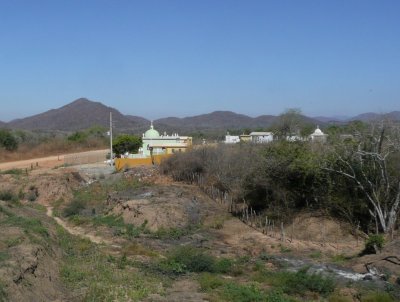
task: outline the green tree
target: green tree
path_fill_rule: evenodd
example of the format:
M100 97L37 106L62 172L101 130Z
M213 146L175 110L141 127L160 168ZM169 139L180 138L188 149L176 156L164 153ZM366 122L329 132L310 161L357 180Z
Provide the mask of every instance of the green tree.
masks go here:
M67 137L68 141L77 142L81 142L85 141L88 137L88 134L84 132L79 131L75 132Z
M125 153L125 152L136 153L141 146L142 144L142 140L140 137L132 135L125 134L121 134L123 135L120 135L114 140L113 147L114 152L119 155Z
M18 147L18 142L17 140L9 130L4 129L0 129L0 146L4 148L9 151L13 151L17 149Z

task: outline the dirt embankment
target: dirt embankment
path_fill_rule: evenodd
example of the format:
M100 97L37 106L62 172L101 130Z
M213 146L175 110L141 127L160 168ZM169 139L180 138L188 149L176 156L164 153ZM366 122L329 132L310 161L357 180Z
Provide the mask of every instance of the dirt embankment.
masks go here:
M54 220L45 216L44 211L39 211L29 207L13 206L3 201L0 201L1 210L0 217L0 222L1 226L0 231L0 288L6 296L5 301L69 301L71 297L62 282L60 276L60 260L63 256L61 251L58 247Z
M89 222L78 226L65 219L56 217L52 218L52 204L58 200L64 200L64 206L70 201L73 195L73 190L89 184L93 177L101 172L97 167L88 167L79 171L73 168L40 170L33 171L26 175L0 175L0 191L9 191L22 197L23 207L8 207L4 201L1 205L7 210L0 213L1 229L0 251L7 251L0 259L4 263L0 270L0 285L7 290L11 301L62 301L71 299L60 277L61 250L57 241L56 229L57 223L71 234L89 239L93 242L108 247L104 250L112 255L134 257L140 261L149 261L148 257L128 249L141 246L151 252L162 256L166 251L178 245L189 245L201 248L218 257L226 257L234 259L243 256L257 257L264 252L270 255L289 255L294 258L320 254L329 256L340 255L356 255L362 248L362 243L357 244L356 238L349 234L347 225L328 218L304 213L299 216L288 229L295 229L297 239L291 239L289 235L283 242L280 237L261 233L234 217L197 187L173 182L169 179L158 174L157 169L143 168L130 171L121 177L136 177L141 185L112 191L102 202L105 210L104 215L121 216L126 224L131 224L137 227L145 226L149 232L141 234L133 240L117 236L112 228L99 227ZM178 279L166 292L166 297L154 297L154 301L176 301L185 297L192 297L196 301L203 301L205 297L194 280ZM360 258L346 264L364 272L368 271L364 264L371 262L380 269L398 273L393 267L393 263L384 258L398 254L399 246L397 241L386 246L382 254ZM27 224L16 223L15 216L22 217ZM33 209L37 204L47 207L47 211ZM41 220L44 230L37 225L32 219ZM92 218L90 214L82 217L88 221ZM325 257L317 261L325 261ZM397 262L395 258L388 259ZM185 284L185 289L180 288Z

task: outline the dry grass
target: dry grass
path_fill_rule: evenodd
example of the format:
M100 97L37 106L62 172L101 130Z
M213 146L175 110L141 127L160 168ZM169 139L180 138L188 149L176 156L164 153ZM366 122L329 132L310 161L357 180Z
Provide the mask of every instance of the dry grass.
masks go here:
M0 149L0 162L16 161L21 160L44 157L48 156L55 155L85 151L103 149L108 147L102 139L90 139L83 143L78 143L65 140L67 139L56 138L49 141L41 143L37 145L25 144L21 144L17 150L12 152Z

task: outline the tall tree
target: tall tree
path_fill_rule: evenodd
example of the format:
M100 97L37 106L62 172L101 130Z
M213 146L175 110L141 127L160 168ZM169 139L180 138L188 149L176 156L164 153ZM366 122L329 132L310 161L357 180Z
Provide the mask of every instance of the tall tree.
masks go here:
M368 131L361 133L351 141L347 141L337 145L329 160L325 162L324 169L351 180L362 194L368 204L370 214L375 221L377 226L385 233L389 232L395 228L397 219L399 215L400 203L400 173L397 166L400 153L400 137L399 127L382 121L381 123L372 125Z

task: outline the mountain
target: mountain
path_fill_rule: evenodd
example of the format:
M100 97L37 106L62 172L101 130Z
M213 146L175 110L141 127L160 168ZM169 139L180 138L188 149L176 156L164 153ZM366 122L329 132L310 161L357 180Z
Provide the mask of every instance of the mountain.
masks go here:
M113 125L117 132L121 132L132 133L140 135L146 131L149 127L150 121L142 117L130 115L125 115L114 108L105 105L99 102L91 101L85 98L80 98L62 107L24 118L14 120L8 123L0 122L0 127L29 130L60 131L75 131L85 129L96 125L109 128L109 115L112 111L113 119ZM279 117L271 115L261 115L255 118L229 111L215 111L211 113L181 118L173 117L162 118L154 121L155 128L161 132L187 134L195 131L224 133L228 130L252 129L261 128L266 129L278 121ZM386 114L366 113L347 120L347 121L356 120L368 121L383 118L387 118L400 121L400 111L394 111ZM329 123L344 123L334 118L324 117L311 118L306 116L301 116L304 123L323 126Z
M371 112L361 114L356 116L349 119L349 121L353 121L357 120L364 121L371 121L383 119L387 119L395 121L400 121L400 111L394 111L387 113L383 114L379 114Z
M21 119L17 119L7 123L7 127L30 130L51 130L74 131L91 127L95 125L109 127L109 120L110 112L112 112L113 120L115 127L122 130L133 130L139 128L143 128L145 124L143 120L125 116L115 109L111 107L108 107L99 102L94 102L84 98L80 98L60 108L47 111L46 112Z
M154 120L155 124L165 125L172 128L181 129L187 129L188 131L210 129L235 129L254 126L254 119L245 115L239 114L233 112L227 111L214 111L216 112L189 117L181 118L171 117L159 119L155 121Z
M317 116L312 118L314 119L321 122L326 123L342 123L349 119L349 117L341 116L334 116L330 117L324 116Z

